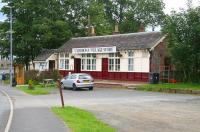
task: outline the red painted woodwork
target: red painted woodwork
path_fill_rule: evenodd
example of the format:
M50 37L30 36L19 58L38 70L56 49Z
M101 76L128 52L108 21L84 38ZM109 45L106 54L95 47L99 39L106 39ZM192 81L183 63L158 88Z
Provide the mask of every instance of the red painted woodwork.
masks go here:
M81 69L81 59L79 58L75 58L74 61L74 72L76 73L80 73Z
M108 58L102 58L102 79L107 79L108 77Z
M60 73L62 77L64 77L70 73L68 72L74 73L74 71L72 71L60 70L59 73Z
M107 73L106 79L109 80L117 80L132 81L147 82L149 81L149 73L128 72L107 72L106 75ZM105 79L105 77L103 75L105 75L105 73L103 74L103 72L97 71L82 71L79 73L85 73L89 74L95 79ZM74 73L76 72L72 71L66 71L62 70L64 71L60 71L60 74L64 76L68 75L69 72Z

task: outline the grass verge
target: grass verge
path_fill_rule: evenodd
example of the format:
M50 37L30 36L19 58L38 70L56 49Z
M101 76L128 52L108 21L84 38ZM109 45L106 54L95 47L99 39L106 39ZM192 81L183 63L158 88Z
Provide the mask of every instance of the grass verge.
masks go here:
M63 108L57 107L53 107L52 110L56 115L62 119L73 132L115 132L115 129L111 127L107 124L104 123L96 118L94 115L87 111L73 107L68 106L68 107Z
M178 83L174 84L148 84L137 86L137 90L148 91L153 91L158 92L166 90L174 89L185 90L200 90L200 84L196 84L184 83Z
M17 86L17 90L18 89L28 94L35 95L43 95L50 94L51 91L57 87L53 84L51 85L47 86L49 87L44 87L44 85L34 85L34 89L29 89L28 86Z

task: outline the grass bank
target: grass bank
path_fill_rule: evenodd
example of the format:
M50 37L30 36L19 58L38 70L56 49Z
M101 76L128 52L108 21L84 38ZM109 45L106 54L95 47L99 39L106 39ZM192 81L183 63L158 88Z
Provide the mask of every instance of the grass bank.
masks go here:
M50 92L56 88L56 85L54 84L50 85L49 84L46 88L44 85L34 85L34 89L29 89L27 84L27 86L17 86L17 90L18 89L28 94L35 95L43 95L50 94Z
M52 110L56 115L62 119L73 132L115 132L115 129L111 127L107 124L104 123L96 118L94 115L87 111L73 107L64 107L66 108L53 107Z
M184 83L177 83L175 84L148 84L137 86L137 90L148 91L153 91L158 92L162 91L175 89L180 90L200 90L200 84Z

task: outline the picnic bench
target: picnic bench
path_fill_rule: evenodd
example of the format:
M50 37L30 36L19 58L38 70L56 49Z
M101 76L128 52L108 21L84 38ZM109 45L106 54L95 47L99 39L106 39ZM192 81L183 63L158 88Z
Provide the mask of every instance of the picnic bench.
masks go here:
M43 79L43 83L45 87L49 84L54 84L54 79Z

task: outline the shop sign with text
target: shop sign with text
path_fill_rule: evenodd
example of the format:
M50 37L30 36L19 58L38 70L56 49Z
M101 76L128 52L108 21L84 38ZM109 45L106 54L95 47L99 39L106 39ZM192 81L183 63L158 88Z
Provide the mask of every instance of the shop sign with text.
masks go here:
M101 47L87 48L73 48L72 51L73 54L77 54L92 53L116 53L116 46L112 47Z

